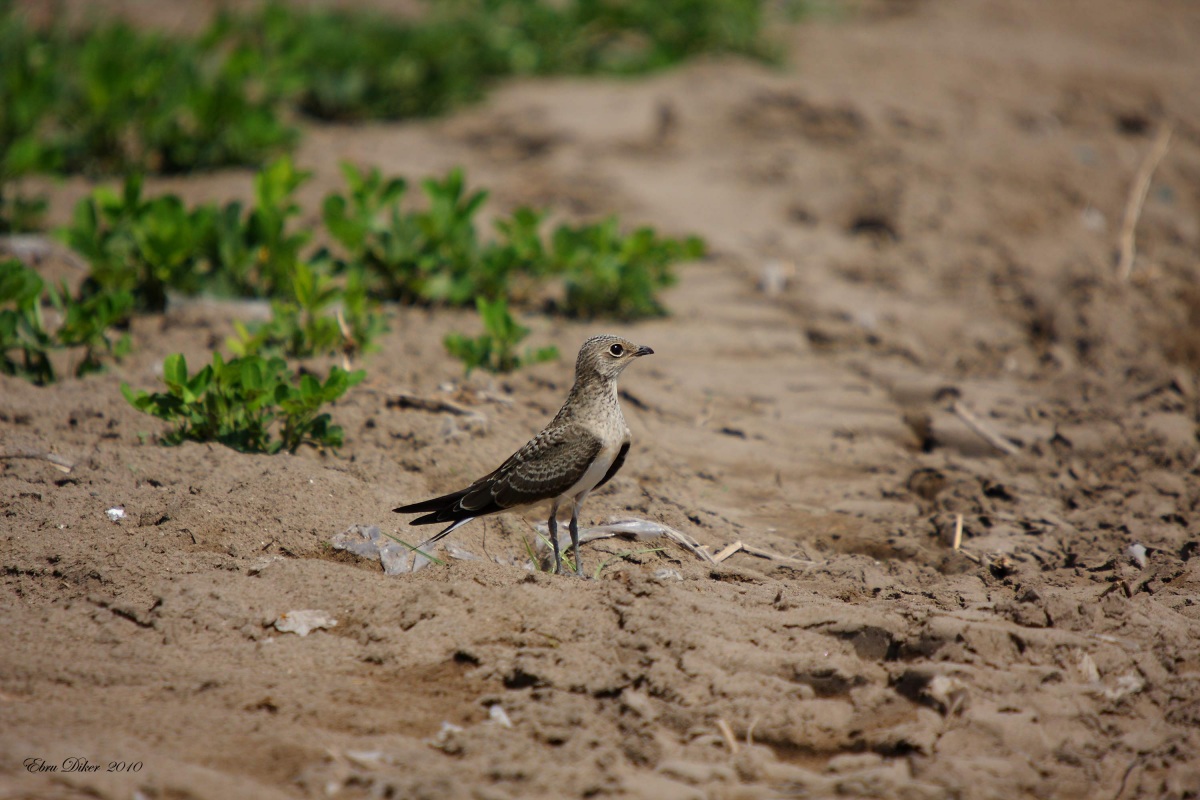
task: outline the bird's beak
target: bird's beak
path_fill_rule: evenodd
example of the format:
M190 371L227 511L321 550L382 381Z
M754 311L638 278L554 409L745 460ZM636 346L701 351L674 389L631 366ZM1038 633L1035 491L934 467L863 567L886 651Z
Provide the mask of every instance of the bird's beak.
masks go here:
M654 350L647 346L639 346L634 353L634 355L639 357L654 354Z

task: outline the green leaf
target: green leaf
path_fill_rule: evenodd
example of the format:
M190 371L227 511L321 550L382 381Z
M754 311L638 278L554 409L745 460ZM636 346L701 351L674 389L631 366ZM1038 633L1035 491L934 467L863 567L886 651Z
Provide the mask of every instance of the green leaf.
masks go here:
M301 393L305 399L316 398L321 394L321 384L310 374L306 374L302 376L300 385Z
M251 392L256 392L262 389L263 383L262 363L259 359L253 358L245 358L243 359L235 359L235 363L240 362L240 377L243 388Z
M139 400L147 395L145 392L134 392L128 383L122 382L120 389L127 402L135 407L139 407Z
M170 385L181 386L187 383L187 365L185 357L181 354L173 354L168 356L164 361L163 368L164 380Z

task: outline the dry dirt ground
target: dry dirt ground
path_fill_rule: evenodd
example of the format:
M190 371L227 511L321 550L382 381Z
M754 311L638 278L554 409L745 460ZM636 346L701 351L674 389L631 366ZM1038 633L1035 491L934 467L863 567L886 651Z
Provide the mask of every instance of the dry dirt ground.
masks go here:
M341 457L241 455L218 446L158 447L146 438L160 428L121 399L120 382L153 388L164 355L182 350L197 364L247 308L196 302L136 323L134 355L108 374L46 388L0 379L2 449L47 448L78 463L69 476L31 459L0 462L3 598L0 602L0 797L734 798L847 796L889 798L1200 797L1200 482L1197 477L1200 340L1200 6L1189 0L979 1L866 3L784 32L791 58L783 70L720 59L639 81L548 80L503 86L483 104L431 123L307 129L297 159L318 176L303 192L309 221L345 158L415 178L464 164L473 183L493 188L492 210L544 204L562 218L609 214L710 241L712 258L683 268L665 320L625 326L527 316L537 344L557 343L565 358L483 386L511 403L479 401L484 423L387 405L394 388L436 398L463 376L441 347L443 333L476 324L467 313L398 309L366 381L333 410L348 435ZM788 560L736 554L714 566L667 542L659 552L613 559L647 544L607 540L584 549L591 566L612 559L596 581L550 576L518 567L530 528L518 518L487 519L457 531L452 541L479 556L400 577L329 547L331 537L356 522L419 538L390 508L448 489L493 467L549 418L568 389L574 348L603 328L655 347L622 378L634 446L623 473L587 503L585 524L628 515L664 522L717 552L737 540ZM1138 215L1133 277L1118 280L1113 256L1134 178L1165 124L1174 130ZM224 173L155 183L197 201L248 196L248 174ZM338 625L302 637L270 626L283 612L323 609ZM75 180L55 188L53 218L60 222L87 185ZM969 428L963 411L1012 450L1004 453ZM98 773L63 772L69 756L102 766ZM30 757L61 766L55 774L27 772ZM109 762L141 762L140 772L106 773Z

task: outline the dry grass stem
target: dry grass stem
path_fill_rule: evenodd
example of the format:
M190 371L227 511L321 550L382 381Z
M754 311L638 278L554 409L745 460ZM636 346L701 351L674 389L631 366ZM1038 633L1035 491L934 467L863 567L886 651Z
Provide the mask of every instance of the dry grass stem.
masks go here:
M350 371L352 367L352 362L350 358L350 352L354 349L353 338L353 334L344 316L343 309L338 308L336 312L336 320L343 340L341 357L343 369Z
M1118 240L1117 276L1119 281L1126 282L1130 279L1133 269L1135 257L1135 231L1150 187L1152 176L1158 165L1167 152L1173 129L1171 124L1163 124L1135 175L1126 204Z
M1019 448L1006 438L996 432L982 420L978 417L960 400L955 400L951 407L951 411L963 421L969 428L995 448L1009 455L1014 455L1019 452Z
M806 567L811 566L816 563L815 561L794 558L777 554L767 550L743 544L741 550L749 555L789 565Z
M684 548L701 560L710 563L714 563L714 558L693 539L689 536L664 525L664 535Z
M722 718L718 718L716 724L730 751L731 755L735 755L739 752L740 748L728 723Z
M964 557L978 565L982 565L984 560L980 557L964 549L959 548L957 552L961 553Z

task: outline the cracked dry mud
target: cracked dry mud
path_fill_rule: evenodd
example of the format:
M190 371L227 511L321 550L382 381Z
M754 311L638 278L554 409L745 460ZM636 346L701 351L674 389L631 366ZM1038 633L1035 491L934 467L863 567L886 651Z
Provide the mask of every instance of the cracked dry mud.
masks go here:
M469 313L399 309L364 382L333 410L348 437L340 458L241 455L217 446L156 447L143 439L158 428L120 398L120 382L151 388L164 355L181 350L196 364L250 311L236 304L194 303L136 322L134 355L110 373L41 389L0 378L2 448L48 448L78 463L70 476L34 459L0 462L0 528L4 589L0 612L0 795L62 797L728 798L846 796L889 798L1196 797L1200 790L1200 490L1197 472L1200 221L1200 8L1185 0L1075 4L989 0L977 3L869 2L786 33L791 63L781 70L718 59L635 82L563 79L507 84L481 105L431 123L307 128L297 161L318 176L302 193L310 222L346 158L415 178L461 164L501 210L532 201L563 215L613 213L671 234L702 233L715 256L685 268L666 298L672 317L628 327L529 316L535 340L570 353L593 331L619 329L657 352L622 378L634 446L623 473L587 503L588 522L634 514L684 530L715 552L735 541L812 563L806 567L737 554L714 568L674 547L611 564L595 582L553 577L484 561L457 561L402 577L328 547L329 538L355 522L413 536L389 509L490 470L552 415L571 381L568 361L540 365L486 387L513 403L479 403L485 425L385 402L394 387L428 397L462 374L440 346L445 332L474 325ZM1139 219L1133 280L1114 280L1113 250L1133 176L1163 121L1176 127ZM520 518L479 521L454 534L474 554L522 557ZM240 171L154 182L193 200L248 196L251 179ZM24 758L70 758L144 763L138 774L27 773ZM272 627L282 613L325 610L338 624L300 637ZM951 411L955 400L1016 449L998 453ZM75 179L55 189L52 215L61 222L88 184ZM593 565L632 546L611 540L588 546ZM757 287L770 263L785 285L770 296ZM962 549L951 544L961 514Z

